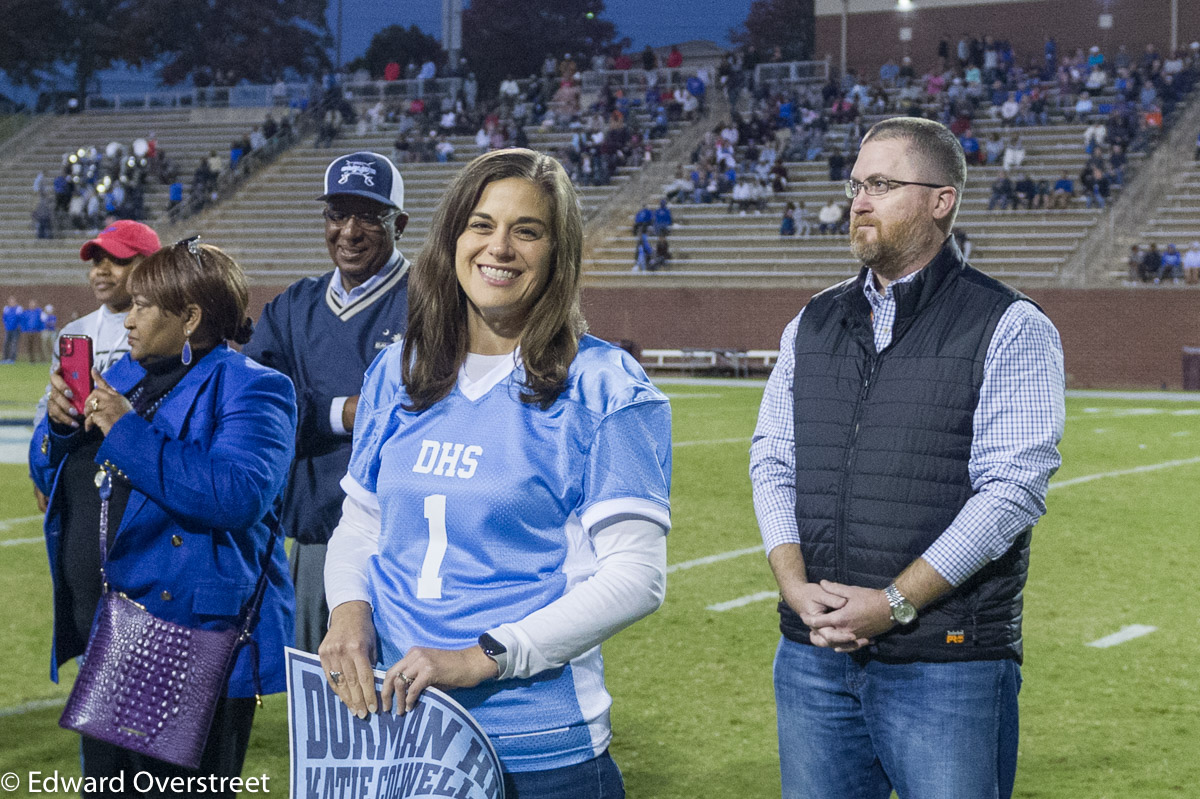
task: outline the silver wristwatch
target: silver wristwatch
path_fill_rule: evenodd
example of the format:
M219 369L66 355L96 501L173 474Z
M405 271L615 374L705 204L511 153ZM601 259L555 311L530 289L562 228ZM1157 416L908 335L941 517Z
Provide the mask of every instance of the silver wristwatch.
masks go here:
M905 598L893 582L886 587L884 591L891 609L891 617L898 625L908 625L917 619L917 611L914 605Z

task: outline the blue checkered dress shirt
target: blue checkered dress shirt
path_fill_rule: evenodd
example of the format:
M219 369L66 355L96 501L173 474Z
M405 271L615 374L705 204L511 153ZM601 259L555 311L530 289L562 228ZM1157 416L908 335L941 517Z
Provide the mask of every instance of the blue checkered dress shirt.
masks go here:
M990 561L1002 556L1021 532L1035 523L1045 511L1045 496L1050 478L1062 463L1057 448L1065 425L1063 353L1057 329L1041 311L1028 302L1015 302L1005 311L998 323L986 354L983 380L973 422L975 431L968 467L975 494L922 556L947 581L957 587ZM801 542L795 517L795 459L793 402L794 340L802 312L784 328L779 358L766 386L752 443L750 472L756 513L767 553L780 544ZM876 348L881 351L890 344L896 309L893 286L916 278L917 272L891 284L881 293L875 289L873 275L869 274L863 290L873 309L873 325Z

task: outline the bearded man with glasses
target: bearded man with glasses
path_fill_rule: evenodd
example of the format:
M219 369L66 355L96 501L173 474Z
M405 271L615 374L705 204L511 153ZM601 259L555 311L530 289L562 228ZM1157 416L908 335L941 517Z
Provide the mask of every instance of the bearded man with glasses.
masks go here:
M925 799L1009 799L1016 770L1022 607L1032 528L1044 511L1048 481L1061 463L1057 448L1065 424L1062 344L1052 323L1030 299L968 265L951 234L967 173L963 150L948 128L926 119L896 118L879 122L866 134L848 182L851 251L864 265L857 276L816 295L783 332L779 359L767 385L751 447L751 473L756 513L780 594L781 637L774 668L783 795L786 799L885 799L892 794Z
M324 237L334 268L330 273L298 280L267 305L243 353L290 376L295 386L299 411L295 454L284 498L283 527L295 539L290 555L292 576L296 590L296 647L314 653L324 637L328 615L324 592L325 545L340 517L344 494L339 484L348 467L358 397L364 373L380 350L401 339L406 327L409 262L397 246L409 218L404 211L404 185L399 171L387 157L367 151L337 157L327 168L324 181Z

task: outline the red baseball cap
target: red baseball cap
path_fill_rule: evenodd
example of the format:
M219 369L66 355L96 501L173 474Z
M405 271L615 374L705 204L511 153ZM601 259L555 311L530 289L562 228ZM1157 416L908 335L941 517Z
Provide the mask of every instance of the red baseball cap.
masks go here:
M142 223L130 220L118 220L101 231L99 235L85 243L80 250L81 261L91 261L97 248L102 250L116 258L123 259L138 255L150 255L162 247L158 236L153 229Z

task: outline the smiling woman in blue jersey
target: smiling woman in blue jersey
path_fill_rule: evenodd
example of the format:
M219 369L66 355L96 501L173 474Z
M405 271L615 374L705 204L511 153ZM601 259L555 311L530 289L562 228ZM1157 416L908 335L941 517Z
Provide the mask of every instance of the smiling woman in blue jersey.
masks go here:
M436 213L425 250L410 273L408 335L381 353L366 375L358 409L342 519L331 540L325 576L332 622L319 654L332 686L355 714L413 707L428 685L448 690L486 729L503 763L508 799L582 799L625 796L620 773L607 751L612 736L600 649L602 641L658 608L664 598L671 456L669 404L628 353L588 335L579 308L583 224L575 191L559 162L530 150L508 149L479 156L458 175ZM387 668L382 694L375 697L371 668Z

